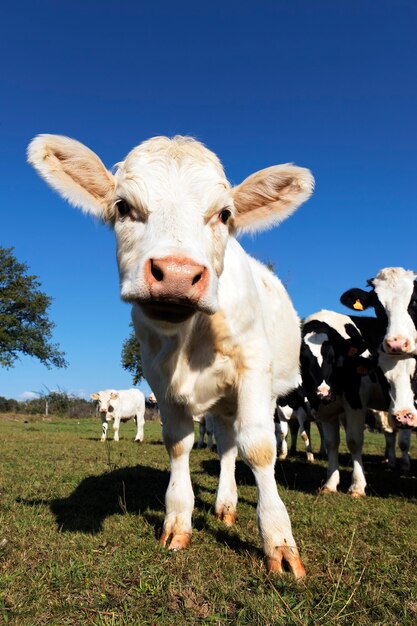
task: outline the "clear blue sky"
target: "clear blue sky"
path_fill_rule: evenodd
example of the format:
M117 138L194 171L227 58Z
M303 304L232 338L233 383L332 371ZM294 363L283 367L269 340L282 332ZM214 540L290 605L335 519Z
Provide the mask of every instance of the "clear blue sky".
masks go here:
M281 227L242 241L248 251L262 260L271 261L288 288L301 317L322 308L341 310L339 294L351 286L361 286L381 268L395 264L417 271L417 6L414 0L323 0L199 2L76 0L67 3L35 0L4 4L0 28L1 70L0 93L1 196L2 200L0 246L15 246L15 255L40 277L44 291L54 298L50 314L56 325L54 338L66 353L70 366L67 370L48 370L33 359L24 358L11 370L0 370L0 395L19 398L23 392L58 387L72 393L88 393L104 387L131 387L131 379L120 366L120 348L129 331L130 307L120 301L113 234L65 203L41 181L24 160L28 140L40 132L65 134L88 144L109 167L122 158L133 146L155 134L192 134L220 155L230 180L236 184L255 170L288 160L310 168L317 179L315 196Z

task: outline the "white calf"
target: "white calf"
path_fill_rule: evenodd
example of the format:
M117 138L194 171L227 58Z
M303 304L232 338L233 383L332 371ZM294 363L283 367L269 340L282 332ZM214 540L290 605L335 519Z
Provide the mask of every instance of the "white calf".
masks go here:
M234 237L236 230L250 232L281 222L312 194L313 178L308 170L287 164L258 171L232 190L218 158L197 141L184 137L155 137L131 151L113 176L87 147L65 137L46 135L37 137L29 147L29 159L43 177L69 201L113 226L115 232L122 299L133 304L133 322L140 342L145 376L157 395L163 424L163 437L170 458L171 475L166 496L166 512L161 543L174 550L186 547L191 539L194 499L189 470L189 456L194 437L193 416L211 411L215 416L215 433L222 466L215 508L218 517L229 523L236 517L237 492L234 471L237 451L253 471L258 489L257 517L268 569L281 572L284 559L298 578L305 573L292 533L289 516L278 494L274 474L276 453L273 418L276 399L298 385L300 340L299 321L283 285L270 271L246 254Z
M91 394L91 398L96 401L102 422L102 432L101 441L105 441L107 434L108 424L113 418L114 441L119 441L119 431L120 423L133 418L136 424L137 430L135 440L137 442L143 441L144 435L144 425L145 399L143 393L136 389L122 390L116 390L110 389Z

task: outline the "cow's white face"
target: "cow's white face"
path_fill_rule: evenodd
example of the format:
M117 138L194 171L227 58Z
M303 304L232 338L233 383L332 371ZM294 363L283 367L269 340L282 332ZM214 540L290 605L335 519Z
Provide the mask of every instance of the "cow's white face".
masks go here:
M304 343L308 350L303 349L303 359L307 364L309 375L308 379L311 385L311 389L318 399L326 403L334 400L335 395L331 385L331 380L336 364L334 361L334 351L329 342L329 338L327 334L323 332L309 332L304 335L303 339Z
M313 192L314 180L309 171L289 164L271 167L251 175L240 185L232 189L227 181L222 167L217 157L200 143L187 137L156 137L145 142L130 152L125 161L121 162L115 175L108 172L95 154L78 142L61 136L41 135L29 145L29 160L43 177L70 202L99 217L113 226L115 230L122 299L139 305L147 317L163 328L186 321L196 310L214 314L218 306L217 295L218 280L223 270L223 261L228 238L237 230L252 231L271 226L287 217Z
M92 399L97 402L98 411L101 413L108 414L109 419L111 418L116 404L118 401L118 395L116 391L112 390L106 390L91 394Z
M407 356L411 354L417 354L417 273L399 267L389 267L379 271L375 278L368 280L368 284L373 288L368 292L358 288L350 289L342 295L341 300L343 304L357 310L364 310L372 306L380 322L383 336L381 348L386 354Z
M378 306L382 307L387 319L387 326L382 349L389 354L417 354L417 312L416 307L417 303L415 298L416 284L415 280L417 276L414 272L405 270L401 268L387 268L380 271L375 278L369 281L379 302L375 308L378 316Z
M408 428L417 426L417 381L416 358L412 356L400 359L387 354L383 353L378 356L378 364L382 371L388 383L390 399L389 416L390 425L394 428Z

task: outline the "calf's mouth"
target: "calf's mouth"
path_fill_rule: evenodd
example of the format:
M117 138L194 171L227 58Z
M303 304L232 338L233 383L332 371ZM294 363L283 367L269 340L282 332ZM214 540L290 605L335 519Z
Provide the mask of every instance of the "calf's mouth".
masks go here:
M198 309L197 305L187 300L169 299L171 300L153 300L138 302L141 308L147 317L153 320L167 322L176 324L184 322L192 316Z

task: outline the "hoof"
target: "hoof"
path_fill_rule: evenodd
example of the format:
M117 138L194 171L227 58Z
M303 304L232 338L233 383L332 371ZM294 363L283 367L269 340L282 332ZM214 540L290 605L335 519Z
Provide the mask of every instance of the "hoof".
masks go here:
M315 459L313 454L309 453L307 455L307 462L311 463L315 463Z
M160 544L166 547L170 550L174 551L186 548L189 544L191 539L191 533L180 533L176 534L170 533L163 533L160 539Z
M143 440L141 439L135 439L134 442L137 443L142 443Z
M330 494L336 494L338 493L337 490L333 490L328 487L325 486L319 489L319 494L323 495Z
M276 548L273 556L266 557L267 573L276 573L283 574L283 563L286 563L289 569L293 574L296 579L300 579L306 576L306 572L296 547L289 547L285 546L285 547Z
M224 510L224 509L216 513L218 519L224 523L227 527L231 527L235 524L237 519L237 515L236 512Z
M361 498L366 496L365 492L351 491L350 494L352 498Z

